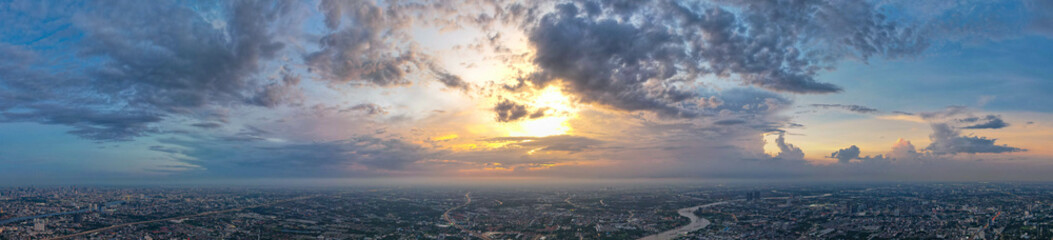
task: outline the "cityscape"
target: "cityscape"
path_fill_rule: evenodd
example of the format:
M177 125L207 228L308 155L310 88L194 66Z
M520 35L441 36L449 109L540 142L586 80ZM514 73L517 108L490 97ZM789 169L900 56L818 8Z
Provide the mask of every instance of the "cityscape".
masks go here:
M628 186L537 186L514 189L486 187L370 187L330 188L173 187L7 187L0 190L0 239L1047 239L1053 236L1053 186L1041 183L984 183L760 184L693 184L677 183Z
M419 240L541 240L850 239L869 240L960 239L964 240L1053 239L1053 0L0 0L0 240L189 240L208 239Z

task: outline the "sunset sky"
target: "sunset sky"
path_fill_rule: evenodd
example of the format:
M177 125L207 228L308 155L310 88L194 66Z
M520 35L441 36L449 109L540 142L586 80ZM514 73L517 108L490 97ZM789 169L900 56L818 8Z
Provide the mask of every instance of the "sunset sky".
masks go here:
M214 1L17 1L0 1L0 168L0 182L20 184L322 178L351 179L668 179L870 181L1050 181L1053 173L1053 1L772 0L654 1Z

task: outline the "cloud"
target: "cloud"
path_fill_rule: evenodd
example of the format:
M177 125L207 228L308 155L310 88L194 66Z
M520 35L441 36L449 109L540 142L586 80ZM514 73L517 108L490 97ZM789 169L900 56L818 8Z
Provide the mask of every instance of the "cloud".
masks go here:
M919 113L918 116L919 116L926 121L946 123L956 128L967 129L998 129L1010 126L999 115L986 115L981 117L975 116L971 110L963 106L952 106L940 111ZM964 116L964 118L955 118L959 116Z
M525 106L518 104L506 99L498 103L494 108L494 110L497 114L497 120L500 122L504 122L515 121L523 118L527 116L528 112Z
M562 80L568 90L578 94L583 101L603 104L626 110L654 110L666 115L675 116L681 111L671 104L694 97L692 93L674 88L656 86L660 81L672 78L678 73L673 64L683 61L685 57L680 48L674 45L677 39L669 33L667 27L640 28L629 23L621 23L611 20L578 17L579 11L574 4L560 4L557 12L545 15L537 25L528 31L530 41L537 50L533 62L543 69L542 74L530 79L540 87L558 79Z
M966 107L962 106L947 106L944 110L932 112L924 112L916 114L922 118L922 119L930 121L938 121L945 120L948 118L962 114L968 114L970 110Z
M874 113L879 111L873 108L857 105L833 104L811 104L812 107L827 109L832 108L836 108L853 112L866 114L867 113Z
M414 12L428 10L415 8L415 4L392 3L385 6L379 6L369 1L350 1L322 0L318 7L324 16L325 27L330 31L318 40L319 50L304 54L303 59L313 72L334 83L348 83L365 84L384 87L408 85L412 83L408 77L416 71L432 73L424 76L436 79L449 88L467 90L469 85L459 77L448 72L437 64L412 41L407 32L413 21Z
M1053 3L1042 0L1031 0L1025 1L1030 17L1030 21L1027 26L1028 29L1038 33L1046 35L1048 37L1053 37Z
M916 159L922 155L922 154L917 151L915 147L910 141L900 138L893 145L890 152L887 155L888 157L896 159Z
M339 111L341 112L356 111L364 113L368 115L383 115L389 112L383 107L376 104L370 103L364 103L356 105Z
M224 28L217 28L192 9L171 3L154 3L128 2L110 5L92 12L86 12L75 17L75 25L83 31L85 36L80 50L84 55L106 59L99 67L87 71L98 83L94 86L101 92L115 96L125 96L128 102L134 104L145 104L165 110L175 112L215 103L241 102L253 98L244 94L246 89L251 89L259 84L254 77L264 61L274 58L279 50L284 48L285 44L276 40L269 28L289 7L283 2L278 3L240 1L231 3L229 18L214 20L228 23ZM272 91L257 102L266 105L273 105L277 99Z
M301 80L299 77L289 75L285 75L282 79L281 83L271 83L264 86L249 100L249 103L270 108L275 107L281 104L290 103L301 103L304 97L297 86Z
M967 153L971 154L980 153L1001 153L1026 151L1025 149L995 144L996 139L990 139L983 137L965 136L961 136L960 131L945 123L932 123L933 132L930 136L931 144L924 149L938 155L943 154L950 154Z
M857 146L853 145L850 147L838 150L838 151L831 153L830 158L835 158L841 163L847 163L851 161L849 160L856 159L860 159L860 150Z
M987 115L983 117L971 117L958 120L959 122L973 124L966 126L960 128L964 129L998 129L1003 128L1008 126L1009 124L1003 121L1000 116L992 115Z
M883 15L890 10L869 1L614 1L571 1L510 3L475 1L467 6L441 1L378 2L322 0L320 4L266 0L209 3L164 1L73 4L24 2L1 7L0 80L0 122L29 122L60 125L79 137L99 141L164 139L161 145L134 144L188 165L161 165L160 171L192 171L217 176L289 176L301 177L453 173L465 166L503 166L517 169L554 169L548 173L575 176L778 177L827 176L851 167L821 167L807 164L802 148L786 142L784 128L801 127L779 113L792 105L794 94L816 94L840 92L839 80L820 81L822 74L845 61L916 56L928 46L927 32L919 32L909 17ZM855 145L829 155L843 162L868 163L871 159L956 157L957 153L1024 151L983 137L963 136L959 129L997 129L1009 125L996 115L973 115L963 107L952 107L943 112L893 117L948 125L943 132L934 130L933 144L919 152L909 141L899 140L888 155L861 157ZM500 60L514 68L526 65L513 84L493 83L494 89L480 89L443 67L443 57L418 44L419 29L487 34L473 50L489 47L497 56L481 56L484 61ZM530 91L557 84L572 102L589 104L567 122L577 136L490 138L491 130L463 132L465 124L493 124L464 111L479 109L465 104L483 98L499 98L492 110L498 122L513 122L565 113L525 100ZM412 85L433 79L448 89L469 95L467 99L447 99L428 88L376 89ZM777 156L765 155L762 135L779 131ZM814 104L815 108L833 108L860 113L879 112L863 105ZM421 134L434 132L461 134L455 139L434 142ZM524 52L503 46L508 39L528 41ZM385 118L392 108L406 110ZM509 91L488 96L488 90ZM476 147L472 139L488 142ZM494 31L521 30L521 34ZM606 116L584 119L586 114Z
M333 32L322 37L319 42L322 48L305 56L304 60L314 71L331 81L343 83L357 81L362 81L380 86L404 85L410 83L405 77L408 71L406 67L416 67L416 58L413 51L400 49L393 42L385 40L389 37L397 38L402 36L392 35L400 33L395 28L400 27L402 19L386 15L381 7L366 1L327 1L322 1L318 7L324 14L326 27ZM341 28L344 21L350 22Z
M181 149L173 148L160 145L155 145L148 147L149 150L154 151L172 154L179 154L183 152Z
M527 27L528 40L537 51L532 61L542 70L527 79L537 87L560 81L583 101L601 104L628 111L647 110L668 116L693 117L699 115L695 111L680 104L698 97L693 90L700 77L707 75L737 79L744 83L782 92L803 93L827 93L841 91L836 85L816 81L815 76L823 69L828 69L842 57L851 56L866 59L873 56L901 57L917 54L927 47L926 41L912 29L889 22L870 5L860 1L723 1L716 5L661 1L626 3L580 1L575 3L558 4L553 12L543 14Z
M714 122L714 124L719 125L733 125L742 124L746 123L746 121L741 119L722 119L724 120L719 120Z
M464 81L461 77L455 75L448 72L444 69L438 66L433 61L429 63L429 68L435 75L438 81L444 84L447 88L456 89L464 91L468 91L471 87L469 83Z
M152 146L151 150L174 154L171 156L187 163L199 166L207 172L198 174L219 176L316 177L325 176L334 177L364 175L376 175L386 171L396 171L405 170L410 164L441 155L442 152L430 150L418 145L395 139L385 139L368 136L358 136L342 140L319 142L282 143L270 142L248 142L220 140L209 140L165 139L160 142L170 146Z
M191 126L192 126L205 129L211 129L218 128L222 126L222 124L213 122L201 122L203 123L199 123L191 124Z
M497 122L512 122L528 118L533 119L544 117L546 109L544 108L533 110L532 114L526 105L519 104L507 99L504 99L497 104L493 109L497 113Z
M268 139L264 135L272 134L271 132L249 125L245 125L243 129L232 135L226 135L219 137L222 140L232 142L246 142L263 141Z
M785 133L780 132L778 137L775 141L780 151L775 157L776 159L799 160L804 159L804 154L802 149L786 142L784 137Z
M712 93L700 93L707 102L718 102L721 104L713 104L702 107L697 110L698 114L707 116L736 117L745 120L760 120L765 121L770 120L765 118L778 112L792 105L793 101L779 94L768 91L750 87L751 88L734 88Z
M554 136L540 137L510 137L488 138L480 141L495 142L504 142L513 141L509 146L522 147L536 149L543 151L579 152L596 146L604 143L603 141L581 136L559 135Z
M273 106L281 102L290 92L269 84L269 80L260 76L261 67L286 46L277 39L271 28L293 7L286 2L241 1L220 3L212 6L191 6L165 1L147 3L134 1L102 4L84 4L69 8L40 7L45 10L33 15L4 16L45 27L50 34L41 32L40 40L10 49L8 43L0 44L0 54L25 57L17 61L3 60L0 69L4 76L0 78L0 97L5 100L0 109L17 109L8 113L8 121L34 121L50 124L61 124L75 127L73 134L93 140L128 140L158 132L156 124L165 118L177 115L194 118L193 114L214 106L235 106L243 104ZM55 109L57 105L62 105L79 115L70 115ZM48 22L64 23L62 27L49 26ZM37 3L24 2L30 9ZM216 14L206 15L208 10L214 10ZM60 49L57 53L46 49Z
M309 79L337 83L357 82L375 86L396 86L408 84L409 73L419 73L421 77L435 79L449 88L467 91L471 85L444 69L430 56L422 53L405 32L413 12L434 11L438 8L413 4L378 6L370 2L323 1L318 7L323 14L326 30L319 33L305 27L313 6L294 1L247 1L204 3L170 1L67 5L26 1L11 6L18 11L0 11L7 24L0 31L6 37L0 47L0 97L0 111L16 109L5 121L36 121L71 116L38 116L56 111L34 108L44 105L64 105L97 115L121 115L113 112L143 112L162 119L144 118L134 127L99 127L90 120L47 121L48 124L76 124L76 135L95 140L127 140L156 133L164 119L210 121L201 113L249 106L276 107L286 105L298 108L305 100L300 75L307 74Z
M916 115L931 125L933 132L930 136L931 143L923 149L929 154L942 155L964 153L974 154L979 153L1001 153L1027 151L1025 149L995 144L996 139L990 139L983 137L961 135L960 129L1000 129L1009 125L996 115L986 115L982 117L975 117L971 110L963 106L949 106L943 110L932 112L921 112ZM889 155L896 158L910 158L918 155L910 141L899 140ZM965 118L956 118L964 114Z
M160 130L149 125L161 121L163 115L155 113L136 111L105 112L91 109L73 108L55 105L34 105L29 111L11 111L0 113L0 122L36 122L44 124L55 124L71 126L75 129L68 132L87 139L102 141L129 141L136 137L143 136L147 134L160 132Z

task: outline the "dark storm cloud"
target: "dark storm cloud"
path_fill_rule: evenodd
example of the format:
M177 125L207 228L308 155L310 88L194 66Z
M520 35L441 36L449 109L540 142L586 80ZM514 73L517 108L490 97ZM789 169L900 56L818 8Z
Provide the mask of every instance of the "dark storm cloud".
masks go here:
M838 150L838 151L831 153L830 158L838 159L838 162L843 163L847 163L854 159L860 159L860 150L857 146L853 145L850 147Z
M1000 116L992 115L987 115L983 117L971 117L957 120L962 123L972 124L962 127L964 129L998 129L1003 128L1008 126L1009 124L1003 121Z
M825 93L841 91L836 85L816 81L815 77L822 69L828 69L840 59L850 56L864 60L874 56L898 57L914 55L926 48L927 42L911 29L889 22L868 3L861 1L724 1L715 6L667 1L628 2L579 2L558 4L553 12L544 14L526 30L530 41L537 51L532 61L541 68L540 74L526 79L541 87L559 79L583 101L603 104L625 110L649 110L668 116L694 117L698 114L680 104L698 95L692 90L698 78L707 75L738 79L744 83L782 92L805 93Z
M930 136L931 144L924 149L936 154L948 154L967 153L971 154L978 153L1002 153L1027 151L1024 149L1004 145L995 145L996 139L989 139L985 137L971 136L962 136L959 130L945 123L932 123L933 132Z
M812 107L827 109L831 108L835 108L853 112L860 113L873 113L879 111L876 109L864 106L857 105L837 104L811 104Z

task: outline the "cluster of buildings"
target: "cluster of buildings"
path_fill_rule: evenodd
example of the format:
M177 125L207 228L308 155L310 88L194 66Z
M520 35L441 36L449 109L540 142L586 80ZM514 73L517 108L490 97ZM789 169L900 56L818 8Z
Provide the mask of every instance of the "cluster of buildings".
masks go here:
M787 189L769 189L768 196L754 201L736 201L700 210L696 214L713 222L709 227L685 235L691 239L947 239L1050 239L1053 235L1053 205L1050 201L1053 197L1053 187L1042 184L903 184L842 186L829 189L830 195L795 197L786 195Z
M976 184L775 185L669 185L602 187L522 188L420 188L406 187L323 189L157 187L127 188L92 187L0 188L0 239L42 239L65 236L75 239L636 239L690 224L686 213L706 222L688 232L662 235L658 239L1053 239L1053 188L1042 184ZM718 203L695 209L689 207Z

